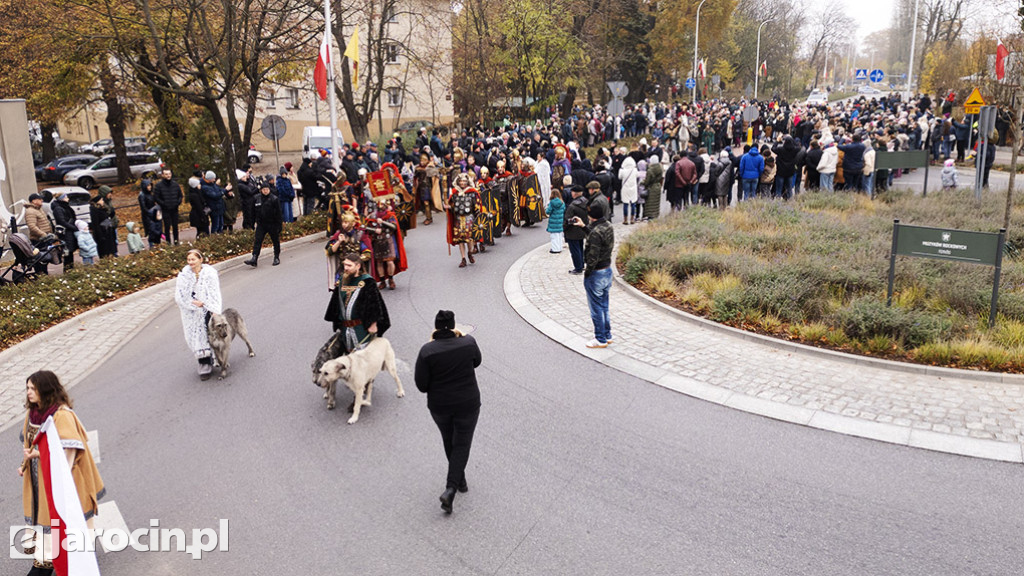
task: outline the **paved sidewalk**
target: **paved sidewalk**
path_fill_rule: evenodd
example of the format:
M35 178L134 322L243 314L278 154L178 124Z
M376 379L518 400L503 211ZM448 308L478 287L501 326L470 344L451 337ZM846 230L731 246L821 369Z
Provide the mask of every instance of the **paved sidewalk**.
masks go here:
M647 297L617 277L611 293L612 326L615 343L604 349L587 349L584 343L594 335L581 278L566 273L572 267L568 251L553 256L545 244L520 258L505 277L506 298L519 314L543 333L572 350L634 376L701 399L772 418L861 437L944 452L1012 462L1024 462L1024 377L970 372L903 364L832 352L743 332L691 316ZM618 225L615 230L618 240L637 228Z
M22 421L24 414L24 394L25 378L36 370L47 369L57 373L67 389L83 380L97 367L103 363L157 314L167 307L174 305L173 290L175 279L171 279L85 312L0 352L0 431ZM238 267L251 255L245 254L213 265L219 272ZM321 233L282 243L282 250L307 244L311 241L323 237Z

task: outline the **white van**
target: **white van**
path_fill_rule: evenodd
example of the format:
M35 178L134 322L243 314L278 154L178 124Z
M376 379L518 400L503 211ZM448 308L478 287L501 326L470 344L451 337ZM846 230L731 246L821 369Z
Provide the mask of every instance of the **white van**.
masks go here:
M330 127L322 126L310 126L303 129L303 153L304 157L311 158L320 157L320 149L330 150L331 144L331 131ZM345 143L341 129L336 129L337 141L339 147Z

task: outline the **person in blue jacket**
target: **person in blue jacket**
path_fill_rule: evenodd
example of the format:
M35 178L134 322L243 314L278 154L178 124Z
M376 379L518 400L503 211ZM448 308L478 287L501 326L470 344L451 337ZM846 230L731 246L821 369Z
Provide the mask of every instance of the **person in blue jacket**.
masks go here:
M761 155L758 147L745 146L745 154L740 158L739 169L739 176L741 180L741 186L738 193L738 200L753 198L756 194L757 188L761 174L764 169L764 159Z
M293 210L293 201L296 195L293 185L289 177L287 168L282 166L280 170L280 174L276 180L276 190L278 199L280 203L281 211L283 218L283 222L289 223L294 221Z
M223 231L225 210L225 196L232 194L232 187L229 183L225 188L220 187L213 171L207 171L201 184L201 190L207 206L210 210L209 216L211 223L211 233L220 233Z

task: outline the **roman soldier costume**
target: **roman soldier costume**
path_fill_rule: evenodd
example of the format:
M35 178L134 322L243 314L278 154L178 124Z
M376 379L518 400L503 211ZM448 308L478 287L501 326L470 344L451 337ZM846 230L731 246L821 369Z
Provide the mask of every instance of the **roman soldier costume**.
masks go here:
M477 217L480 210L480 196L476 189L471 187L471 180L467 174L458 174L455 179L447 205L448 220L447 241L450 246L458 246L463 259L458 267L465 267L467 252L470 263L475 263L473 256L473 248L479 232L477 225Z
M379 283L378 288L382 289L386 286L391 289L395 289L394 275L408 269L403 240L395 213L387 202L381 202L378 206L376 217L367 219L365 223L365 228L370 238L372 249L372 256L374 277Z

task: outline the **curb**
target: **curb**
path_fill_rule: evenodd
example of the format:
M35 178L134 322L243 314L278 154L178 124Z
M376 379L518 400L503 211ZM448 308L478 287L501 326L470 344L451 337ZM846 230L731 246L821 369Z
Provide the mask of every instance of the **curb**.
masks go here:
M920 374L942 378L943 377L997 383L1024 385L1024 375L970 370L901 362L847 353L786 340L740 329L715 322L678 309L652 297L628 283L621 275L615 273L614 278L615 282L635 296L674 314L685 321L710 329L729 334L735 337L758 342L782 350L809 355L815 355L832 360L845 362L857 365L868 365L876 368L900 372Z
M148 297L158 292L171 290L177 278L172 278L93 308L74 316L0 352L0 364L30 347L43 346L60 334L68 330L77 330L79 322L112 310L116 307L129 306L134 302ZM171 306L174 302L169 298L167 304L157 309L148 316L139 320L137 326L112 347L106 354L75 379L62 382L66 389L70 389L74 385L90 376L98 367L106 362L123 347L124 343L129 341L149 324L151 320ZM251 254L243 254L212 265L220 273L244 266L244 259L250 258ZM321 237L324 233L316 233L281 243L282 252L300 245L311 243ZM0 427L0 433L14 425L20 423L19 419L15 419Z
M1024 444L971 438L858 419L825 411L779 403L706 384L631 358L610 348L590 349L585 347L586 339L552 320L530 302L522 289L520 276L528 259L548 248L546 244L524 254L508 270L503 283L506 300L521 317L539 331L566 348L619 371L668 389L699 399L746 412L782 421L847 435L933 451L1005 462L1024 463ZM705 327L714 327L738 338L773 345L784 343L779 340L721 325L685 314L650 297L633 288L631 293L681 315L687 320ZM879 368L902 368L902 363L857 357L827 350L786 342L787 349L802 354L813 352L834 360L851 360L855 363L869 364L863 360L873 360ZM945 368L941 375L949 376L972 372ZM613 275L620 284L628 286L617 272ZM941 374L934 372L924 372L935 377Z

